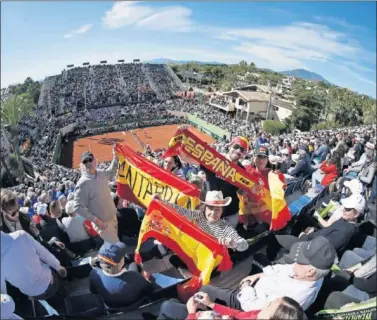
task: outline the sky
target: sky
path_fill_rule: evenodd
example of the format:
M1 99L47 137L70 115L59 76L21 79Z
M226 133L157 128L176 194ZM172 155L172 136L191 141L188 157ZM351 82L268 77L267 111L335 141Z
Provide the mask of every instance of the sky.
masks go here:
M113 64L119 59L130 61L134 59L148 60L158 58L181 60L216 61L226 63L237 63L242 60L255 63L258 67L281 71L301 68L316 72L332 83L376 98L376 2L159 2L155 1L143 2L92 2L88 1L62 2L45 1L37 2L1 1L1 88L23 81L29 76L36 80L42 80L47 76L58 74L69 64L80 65L85 61L95 65L104 59Z

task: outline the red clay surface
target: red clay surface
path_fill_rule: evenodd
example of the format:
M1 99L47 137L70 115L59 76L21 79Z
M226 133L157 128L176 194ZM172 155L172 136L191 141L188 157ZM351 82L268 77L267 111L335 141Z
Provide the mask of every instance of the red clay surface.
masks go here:
M74 142L73 152L72 167L77 168L80 163L80 157L83 152L87 151L91 151L99 162L112 160L112 143L115 142L122 144L127 144L133 148L134 150L142 152L142 148L135 138L132 136L131 131L125 131L121 132L115 132L82 138ZM168 125L164 126L159 126L132 130L144 144L150 144L152 151L161 148L166 148L170 139L176 131L179 125ZM189 129L207 143L215 142L213 138L195 128L191 128Z

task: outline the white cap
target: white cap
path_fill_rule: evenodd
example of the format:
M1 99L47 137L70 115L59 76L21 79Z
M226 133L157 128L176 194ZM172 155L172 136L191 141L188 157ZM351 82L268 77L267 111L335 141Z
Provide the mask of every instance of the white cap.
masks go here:
M252 165L250 164L253 162L249 161L251 160L245 159L240 163L244 166Z
M74 206L74 202L75 201L71 200L67 202L65 206L65 211L67 214L71 214L71 213L75 212Z
M344 184L345 187L349 188L353 195L354 194L361 194L363 191L363 186L361 182L357 179L354 179L350 181L345 181Z
M292 160L296 163L299 161L300 157L300 155L298 154L293 154L292 156Z
M42 203L40 204L38 204L37 208L37 212L39 215L43 215L47 214L47 205Z
M278 163L282 163L283 161L283 159L279 156L270 155L269 158L269 162L274 165L276 165Z
M367 148L370 149L374 150L375 146L373 143L369 142L367 142L366 145Z
M358 194L352 194L351 196L340 201L345 208L355 209L357 212L362 213L364 212L366 204L365 198L362 195Z

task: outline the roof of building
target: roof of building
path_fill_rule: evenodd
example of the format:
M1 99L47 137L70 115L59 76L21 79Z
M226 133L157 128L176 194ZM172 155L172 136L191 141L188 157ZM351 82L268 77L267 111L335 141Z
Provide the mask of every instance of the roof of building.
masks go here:
M232 95L230 96L238 95L240 96L247 101L258 101L265 102L269 101L269 94L261 92L248 91L240 90L235 90L231 91L222 93L225 95Z
M278 99L272 99L272 105L273 105L287 109L292 110L294 109L294 105L293 104L286 101L285 101Z

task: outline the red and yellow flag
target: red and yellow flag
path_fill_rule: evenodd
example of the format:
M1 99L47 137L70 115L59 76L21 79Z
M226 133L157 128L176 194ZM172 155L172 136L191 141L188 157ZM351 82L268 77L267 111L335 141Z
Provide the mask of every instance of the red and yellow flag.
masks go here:
M157 240L177 254L180 258L187 266L191 273L196 276L199 276L203 285L209 283L212 270L217 266L219 271L226 271L231 269L232 265L227 248L219 244L215 238L204 231L197 225L178 213L171 207L159 200L155 200L151 202L143 220L135 253L135 262L141 264L141 258L139 254L140 245L148 239L153 238Z
M159 194L163 200L177 204L185 208L191 209L195 209L200 202L199 198L200 192L196 186L181 179L175 175L158 166L141 155L135 152L128 145L117 145L116 150L119 162L118 164L117 185L117 192L120 197L128 200L145 208L149 206L151 200L151 196L155 194Z
M270 227L270 229L275 230L279 230L285 227L288 222L291 218L290 212L284 197L284 183L281 177L276 172L270 171L268 175L268 179L272 203L272 217Z

